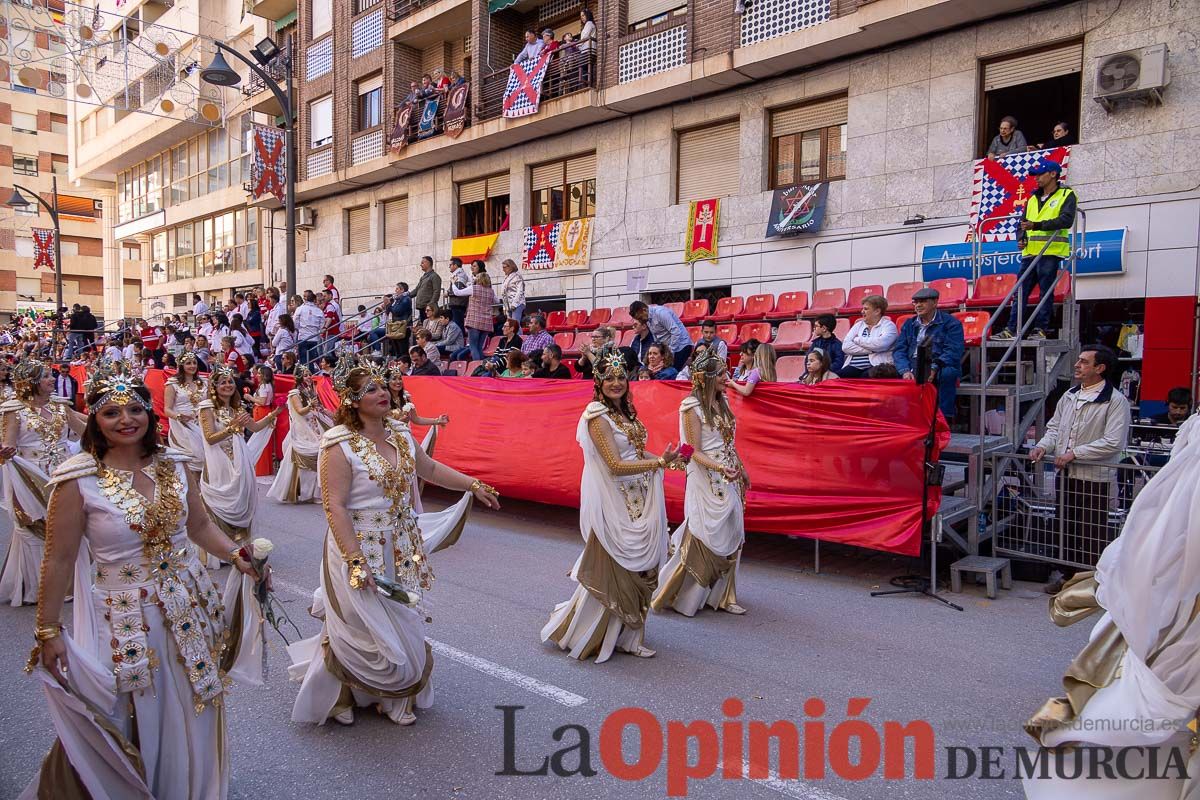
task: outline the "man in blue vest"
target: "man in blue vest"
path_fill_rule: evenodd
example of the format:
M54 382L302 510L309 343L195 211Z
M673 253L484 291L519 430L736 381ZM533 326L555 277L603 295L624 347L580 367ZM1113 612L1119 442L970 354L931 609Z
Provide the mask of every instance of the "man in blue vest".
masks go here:
M1022 252L1021 268L1022 274L1036 258L1036 266L1021 282L1016 300L1020 303L1022 324L1029 322L1030 298L1034 286L1038 286L1042 299L1053 292L1062 263L1070 257L1071 231L1076 216L1077 200L1074 190L1059 183L1061 164L1043 156L1030 170L1030 174L1036 176L1038 189L1029 199L1024 208L1024 218L1020 224L1019 244ZM1050 323L1053 302L1051 298L1040 306L1026 339L1045 339ZM1015 303L1005 329L993 338L1011 340L1017 335L1017 313Z

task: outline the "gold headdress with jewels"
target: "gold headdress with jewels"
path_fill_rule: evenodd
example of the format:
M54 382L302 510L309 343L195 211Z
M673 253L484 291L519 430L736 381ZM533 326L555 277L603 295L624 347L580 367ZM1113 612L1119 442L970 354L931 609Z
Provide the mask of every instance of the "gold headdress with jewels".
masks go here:
M207 390L209 399L216 403L217 399L217 385L225 378L230 378L236 382L237 374L230 368L222 364L212 366Z
M199 358L195 352L191 351L186 351L179 356L176 361L177 366L181 369L185 363L189 361L198 365L200 364Z
M617 377L629 379L629 366L620 350L610 345L605 345L596 352L593 370L594 380L598 388L606 380Z
M347 406L362 399L371 384L376 383L386 388L387 380L385 373L378 365L371 361L352 354L345 354L340 358L335 367L332 378L333 387L342 399L342 404ZM356 391L350 388L350 381L359 375L366 376L367 380Z
M728 369L727 363L720 356L715 348L704 348L694 359L690 368L690 376L693 387L702 388L709 380L717 378Z
M11 378L14 386L19 395L24 396L32 395L37 383L44 376L45 364L41 361L30 358L25 358L17 363L11 370Z
M151 402L135 390L143 387L143 383L136 377L124 374L107 361L102 361L93 369L85 386L88 395L99 393L99 397L89 405L89 414L94 414L107 405L124 406L136 402L148 411L154 410Z

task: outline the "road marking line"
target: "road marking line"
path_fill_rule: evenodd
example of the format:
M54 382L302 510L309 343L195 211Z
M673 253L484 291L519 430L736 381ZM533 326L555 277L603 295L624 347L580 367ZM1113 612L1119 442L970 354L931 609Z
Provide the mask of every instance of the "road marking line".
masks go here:
M798 800L847 800L845 798L800 780L786 780L779 778L775 770L769 770L767 778L746 778L744 779ZM750 769L750 762L743 758L742 767L742 774L748 777Z
M509 683L568 707L577 707L588 702L586 698L577 694L500 665L486 659L458 649L450 645L431 638L426 638L433 651L492 677ZM312 598L313 591L288 581L273 576L272 581L274 588L283 589L302 598Z

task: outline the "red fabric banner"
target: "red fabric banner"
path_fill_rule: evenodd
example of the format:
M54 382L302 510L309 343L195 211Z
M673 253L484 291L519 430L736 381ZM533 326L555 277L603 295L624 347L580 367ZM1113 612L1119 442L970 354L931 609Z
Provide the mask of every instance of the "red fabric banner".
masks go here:
M689 263L704 259L716 260L720 206L720 200L719 198L691 202L686 233L685 262Z
M30 228L31 234L33 239L35 251L35 258L34 269L45 267L53 269L55 265L55 229Z

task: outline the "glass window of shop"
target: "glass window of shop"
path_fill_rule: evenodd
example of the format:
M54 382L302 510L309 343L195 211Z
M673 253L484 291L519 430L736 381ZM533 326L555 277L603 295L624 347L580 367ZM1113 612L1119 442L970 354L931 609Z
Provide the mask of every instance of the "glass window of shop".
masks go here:
M204 277L231 272L258 269L258 229L257 210L240 209L209 217L192 221L156 234L152 238L152 259L151 280L155 283Z

